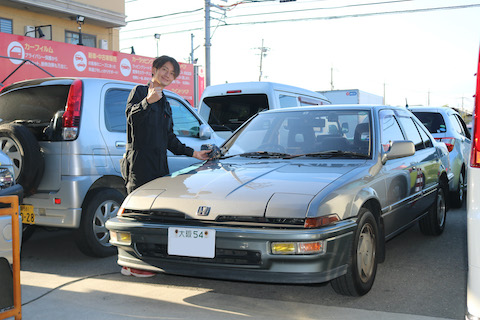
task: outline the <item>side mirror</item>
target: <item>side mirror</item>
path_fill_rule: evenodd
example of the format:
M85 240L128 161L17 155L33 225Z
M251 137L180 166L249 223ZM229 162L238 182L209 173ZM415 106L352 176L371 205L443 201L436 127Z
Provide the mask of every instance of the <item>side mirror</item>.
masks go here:
M201 124L199 128L199 138L203 140L207 140L211 138L212 132L212 130L210 126L205 124Z
M399 158L410 156L415 154L415 146L412 141L393 141L389 151L383 155L383 163L384 163L388 160L396 159Z
M347 122L343 122L345 123L342 123L341 128L342 126L342 133L348 133L349 131L349 124Z

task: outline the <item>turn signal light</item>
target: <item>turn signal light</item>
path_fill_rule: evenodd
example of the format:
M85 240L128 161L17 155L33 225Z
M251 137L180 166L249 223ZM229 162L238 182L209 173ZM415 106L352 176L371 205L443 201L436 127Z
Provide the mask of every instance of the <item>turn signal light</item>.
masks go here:
M126 245L130 245L131 243L131 234L127 232L110 231L110 237L111 241L116 243Z
M325 253L326 249L325 241L321 240L320 241L306 242L272 242L271 247L272 254L281 255L295 255L316 254L320 254Z
M312 218L306 218L304 224L304 228L315 228L329 225L340 220L338 216L336 214L332 214L330 215L323 216Z

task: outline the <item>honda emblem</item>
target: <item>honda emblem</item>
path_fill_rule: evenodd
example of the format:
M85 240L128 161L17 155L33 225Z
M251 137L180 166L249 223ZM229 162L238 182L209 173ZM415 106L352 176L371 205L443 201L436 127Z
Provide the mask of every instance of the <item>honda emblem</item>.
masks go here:
M207 206L200 206L197 211L197 215L200 216L208 216L211 208Z

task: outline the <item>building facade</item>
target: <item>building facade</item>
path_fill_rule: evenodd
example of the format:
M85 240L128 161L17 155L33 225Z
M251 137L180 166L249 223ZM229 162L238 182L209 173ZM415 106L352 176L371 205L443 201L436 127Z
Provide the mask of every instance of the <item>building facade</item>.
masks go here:
M45 39L103 49L108 50L119 51L119 28L126 25L125 0L80 0L76 1L62 0L0 0L0 32Z

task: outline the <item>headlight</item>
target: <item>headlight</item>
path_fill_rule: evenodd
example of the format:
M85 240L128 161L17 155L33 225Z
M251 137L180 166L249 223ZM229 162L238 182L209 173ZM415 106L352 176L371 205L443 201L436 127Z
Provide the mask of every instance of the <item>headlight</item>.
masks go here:
M14 176L11 171L6 168L0 168L0 189L5 189L12 186L15 183Z

